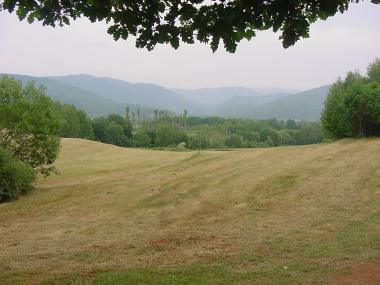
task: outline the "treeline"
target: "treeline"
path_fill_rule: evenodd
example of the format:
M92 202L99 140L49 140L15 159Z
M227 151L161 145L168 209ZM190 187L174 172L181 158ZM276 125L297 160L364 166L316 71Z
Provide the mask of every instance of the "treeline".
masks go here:
M177 115L161 110L155 110L151 117L141 117L138 111L130 114L128 106L124 117L115 114L91 119L82 111L72 106L61 104L57 104L58 109L64 119L64 125L61 132L61 137L69 137L84 138L125 147L143 147L147 148L166 147L184 149L210 149L266 147L286 145L299 145L319 143L323 140L320 124L313 122L299 122L292 120L279 120L275 119L265 120L233 119L217 117L189 117L186 109L182 115Z

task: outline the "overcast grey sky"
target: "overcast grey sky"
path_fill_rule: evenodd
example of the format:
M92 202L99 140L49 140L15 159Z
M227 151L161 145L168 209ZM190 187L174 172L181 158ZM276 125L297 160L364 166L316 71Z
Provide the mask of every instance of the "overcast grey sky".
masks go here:
M192 89L206 87L233 86L241 86L257 88L271 88L278 87L298 90L311 88L330 83L350 70L357 69L364 72L369 62L380 56L380 6L367 2L354 4L346 14L340 14L326 21L316 23L312 26L310 38L302 40L289 49L283 49L277 35L270 32L261 32L249 42L245 41L240 44L235 54L229 54L221 47L214 55L208 46L202 44L182 45L177 51L168 46L159 46L152 52L135 48L133 40L115 42L106 32L106 24L100 23L92 24L83 19L72 23L70 27L58 28L43 27L38 23L30 24L18 21L17 17L6 12L0 12L0 72L34 75L60 75L84 73L121 79L132 82L142 82L155 83L171 88L187 88Z

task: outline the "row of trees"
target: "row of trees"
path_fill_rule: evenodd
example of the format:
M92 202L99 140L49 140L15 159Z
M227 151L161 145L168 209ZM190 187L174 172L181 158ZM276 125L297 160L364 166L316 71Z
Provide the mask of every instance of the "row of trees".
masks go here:
M318 123L302 122L296 122L292 120L284 121L274 120L255 120L227 119L215 117L202 118L196 117L189 117L186 121L188 127L185 128L180 125L171 124L164 121L146 122L143 127L136 132L149 137L151 145L162 141L154 138L161 138L160 133L169 133L169 129L177 134L176 136L168 136L175 138L170 142L169 138L165 143L178 144L180 139L185 143L187 148L191 149L204 148L239 148L243 147L247 148L302 144L318 143L322 141L322 137L320 127ZM180 121L181 117L174 117L173 121Z
M344 80L339 79L332 87L325 103L325 107L322 116L322 123L327 136L334 138L369 136L380 136L380 58L368 66L367 76L363 76L358 72L349 72Z
M115 114L91 119L82 111L72 106L57 104L58 109L64 119L64 126L61 131L61 137L74 137L90 139L125 147L144 147L148 148L165 147L194 149L219 148L241 148L262 147L286 145L296 145L318 143L322 141L322 133L319 123L305 122L297 122L293 120L284 121L275 119L265 120L232 119L217 117L188 117L187 110L178 116L162 110L155 110L153 118L144 119L139 116L130 117L127 107L125 117Z

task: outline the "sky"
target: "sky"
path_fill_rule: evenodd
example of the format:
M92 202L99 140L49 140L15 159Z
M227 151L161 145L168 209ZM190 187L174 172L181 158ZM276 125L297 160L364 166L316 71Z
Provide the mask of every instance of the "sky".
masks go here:
M91 23L85 19L80 19L63 28L44 27L39 23L20 22L16 16L7 12L0 12L0 73L13 73L40 76L53 75L84 74L121 79L131 82L142 82L158 84L170 88L194 89L207 87L240 86L259 89L281 88L289 90L303 90L331 83L351 70L358 70L364 73L368 64L376 58L380 58L380 5L374 5L367 0L358 4L352 4L348 12L313 24L309 39L302 39L291 48L283 49L279 36L270 31L258 32L256 37L249 41L242 41L234 54L227 53L221 45L217 53L212 53L210 47L204 44L183 45L176 51L168 45L157 46L153 51L135 48L133 39L126 41L121 40L116 42L106 33L107 25L103 23Z

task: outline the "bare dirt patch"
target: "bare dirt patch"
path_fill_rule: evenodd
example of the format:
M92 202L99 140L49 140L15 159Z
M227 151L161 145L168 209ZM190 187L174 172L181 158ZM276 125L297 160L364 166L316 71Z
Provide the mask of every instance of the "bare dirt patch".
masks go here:
M349 267L339 272L333 274L331 280L333 284L346 285L380 285L380 263L371 263L367 262L365 263L361 263L349 266Z

